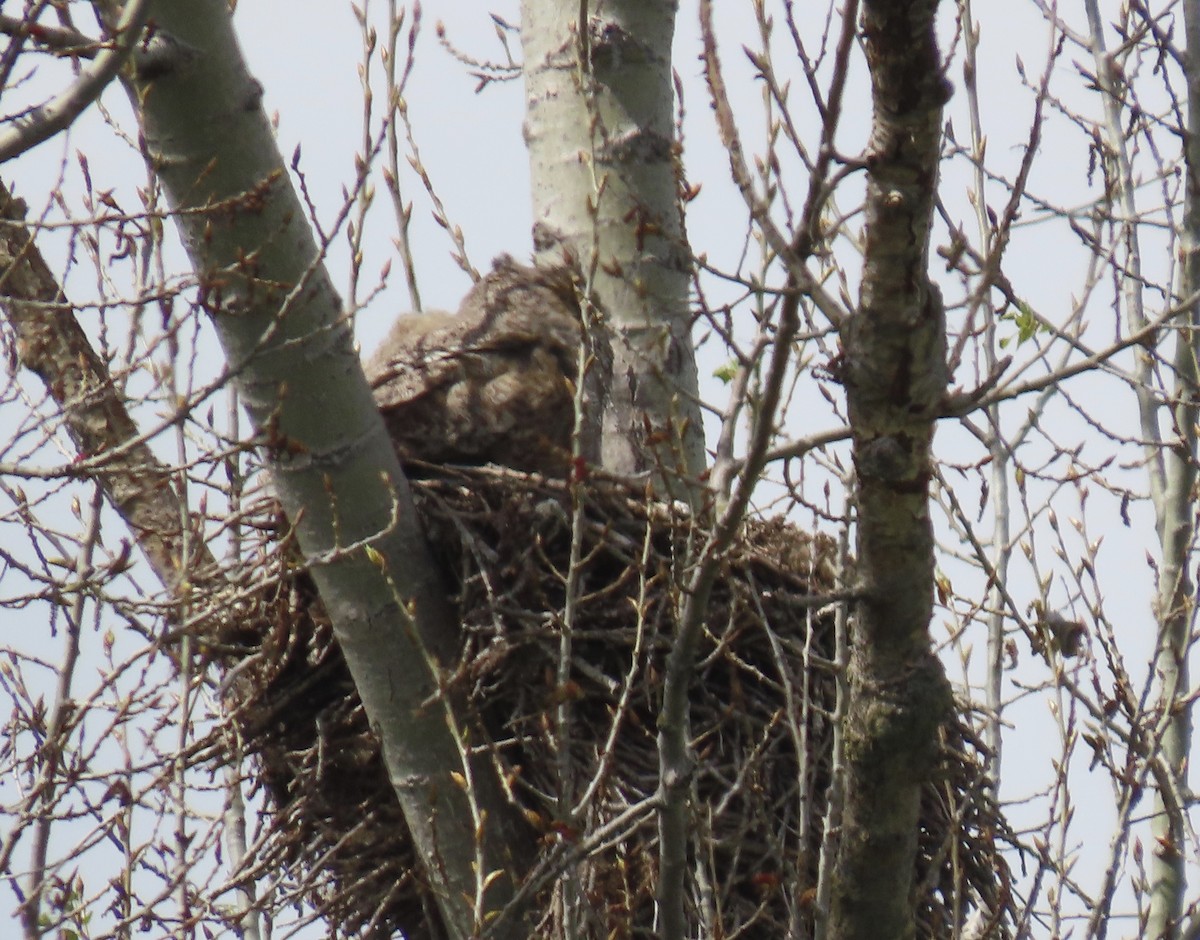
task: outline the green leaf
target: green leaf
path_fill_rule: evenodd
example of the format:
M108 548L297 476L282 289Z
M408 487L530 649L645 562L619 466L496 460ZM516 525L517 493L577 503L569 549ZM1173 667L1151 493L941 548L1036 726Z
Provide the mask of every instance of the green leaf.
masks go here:
M735 378L738 368L735 360L732 360L714 370L713 376L727 385Z
M1015 311L1010 310L1001 315L1001 319L1012 322L1017 328L1017 345L1023 344L1040 333L1047 332L1048 328L1043 325L1030 305L1024 301L1017 299ZM1011 337L999 341L998 345L1002 348L1006 346Z
M1021 344L1032 338L1039 332L1040 325L1034 313L1027 303L1019 300L1018 305L1019 313L1016 318L1018 329L1018 343Z

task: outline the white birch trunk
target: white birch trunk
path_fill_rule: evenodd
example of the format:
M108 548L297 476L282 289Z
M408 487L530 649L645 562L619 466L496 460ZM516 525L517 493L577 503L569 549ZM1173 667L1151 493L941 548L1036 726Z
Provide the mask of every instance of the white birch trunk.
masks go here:
M542 258L576 258L602 314L589 327L595 349L588 388L600 396L598 428L590 428L593 441L584 453L611 471L629 474L652 471L672 495L687 496L674 480L679 474L694 479L704 468L705 460L688 305L690 253L683 237L677 186L671 48L677 4L674 0L616 0L600 3L575 0L523 0L522 25L527 101L525 133L530 155L535 247Z
M1189 572L1196 534L1194 492L1196 480L1198 400L1197 379L1197 327L1200 323L1200 308L1192 297L1200 286L1200 116L1200 16L1200 2L1187 0L1183 8L1187 51L1187 131L1185 151L1185 200L1180 243L1179 301L1189 305L1175 336L1173 406L1170 413L1170 446L1161 448L1165 487L1154 503L1162 552L1155 606L1159 629L1155 669L1160 683L1163 730L1160 752L1169 772L1186 785L1191 739L1190 679L1188 665L1196 589ZM1187 893L1185 834L1182 808L1175 797L1180 791L1160 786L1155 791L1153 833L1154 853L1150 871L1151 893L1148 935L1154 938L1178 936Z
M362 372L348 325L278 151L261 103L261 88L245 69L225 0L162 0L154 6L155 35L139 62L130 90L141 120L148 157L162 180L226 356L269 463L277 493L298 534L371 723L380 737L386 764L450 937L472 936L483 916L512 894L512 881L502 876L484 890L490 872L523 870L513 858L527 842L503 830L507 806L487 798L489 777L477 773L469 792L454 779L471 778L460 729L439 691L436 658L453 650L457 627L435 568L425 548L407 485Z
M1189 570L1195 537L1195 512L1197 392L1196 304L1193 300L1174 333L1173 388L1161 390L1170 407L1159 406L1154 350L1138 351L1136 392L1151 495L1161 553L1155 597L1155 612L1158 630L1154 668L1157 691L1159 753L1150 757L1160 769L1156 776L1147 936L1154 938L1178 937L1186 892L1183 811L1178 783L1185 782L1191 733L1187 658L1192 627L1195 589ZM1104 115L1103 129L1116 172L1115 203L1119 207L1127 256L1122 262L1121 297L1131 332L1145 326L1146 320L1138 227L1137 190L1125 136L1124 96L1104 40L1105 23L1098 1L1090 0L1085 4ZM1193 57L1200 48L1200 13L1196 0L1184 3L1187 61L1187 126L1185 203L1179 241L1179 302L1186 303L1200 285L1200 187L1196 175L1200 170L1200 75ZM1090 926L1104 934L1096 912ZM1117 873L1113 865L1105 876L1110 883ZM1099 896L1111 896L1108 883Z

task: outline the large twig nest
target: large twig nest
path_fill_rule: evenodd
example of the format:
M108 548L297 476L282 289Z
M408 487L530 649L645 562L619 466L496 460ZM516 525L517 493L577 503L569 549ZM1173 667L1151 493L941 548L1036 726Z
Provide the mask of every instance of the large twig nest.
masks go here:
M543 863L535 875L541 935L595 937L652 936L658 825L648 801L658 788L656 725L664 664L681 598L685 564L704 536L686 515L614 484L589 486L579 518L582 534L577 595L568 603L573 507L565 484L492 468L441 472L414 484L429 540L456 591L464 630L462 657L451 680L465 691L525 814L541 833ZM777 520L749 523L730 553L711 603L692 695L691 721L698 766L694 787L693 916L716 936L786 937L812 918L828 800L837 700L834 609L812 598L835 591L835 544ZM372 734L315 592L305 575L288 567L286 549L265 544L260 559L280 573L248 622L252 662L240 668L235 719L258 759L275 818L270 851L305 881L307 898L350 933L437 937L428 896ZM922 936L945 937L971 908L997 924L1007 917L1007 879L993 842L1002 822L991 803L968 725L963 720L944 730L942 777L925 792L917 876Z

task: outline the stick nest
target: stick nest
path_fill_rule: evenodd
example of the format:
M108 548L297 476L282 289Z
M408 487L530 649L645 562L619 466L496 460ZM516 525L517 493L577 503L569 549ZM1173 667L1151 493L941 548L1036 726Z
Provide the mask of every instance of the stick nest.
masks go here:
M463 629L461 658L449 679L467 699L539 844L536 891L537 937L653 937L658 845L657 816L649 801L659 788L656 728L666 660L688 573L686 565L708 534L681 511L614 484L596 482L584 495L578 591L568 605L573 506L564 483L498 469L438 470L413 484L429 542L455 592ZM689 904L703 935L783 937L807 933L816 905L834 745L836 695L835 603L813 599L836 591L836 543L778 520L749 521L725 558L708 609L691 695L690 717L695 759ZM232 714L268 792L271 832L259 865L286 870L306 902L349 935L440 938L438 921L373 735L315 589L285 542L265 537L246 570L260 582L265 569L275 573L242 620L239 652L229 657ZM916 877L920 935L949 937L973 910L988 935L999 935L1011 915L1006 868L994 842L1005 831L981 768L981 748L962 714L943 730L940 774L924 793ZM570 670L560 670L563 632L570 630Z

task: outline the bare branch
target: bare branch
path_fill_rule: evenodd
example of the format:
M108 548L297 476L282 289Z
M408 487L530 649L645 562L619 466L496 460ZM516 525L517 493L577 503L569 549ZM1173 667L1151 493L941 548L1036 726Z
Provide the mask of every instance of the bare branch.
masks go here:
M25 222L26 206L0 185L0 301L17 335L19 356L25 366L38 375L59 407L80 457L93 461L91 469L113 507L123 516L162 584L173 591L182 577L201 578L216 567L202 540L192 540L189 558L184 555L185 504L176 492L171 471L157 459L134 424L103 363L80 326L60 286L54 280Z
M70 126L80 114L98 98L133 54L139 43L152 9L152 0L131 0L124 7L115 27L111 47L104 48L96 54L93 66L83 71L68 88L53 100L14 121L12 127L0 132L0 163L31 149Z

